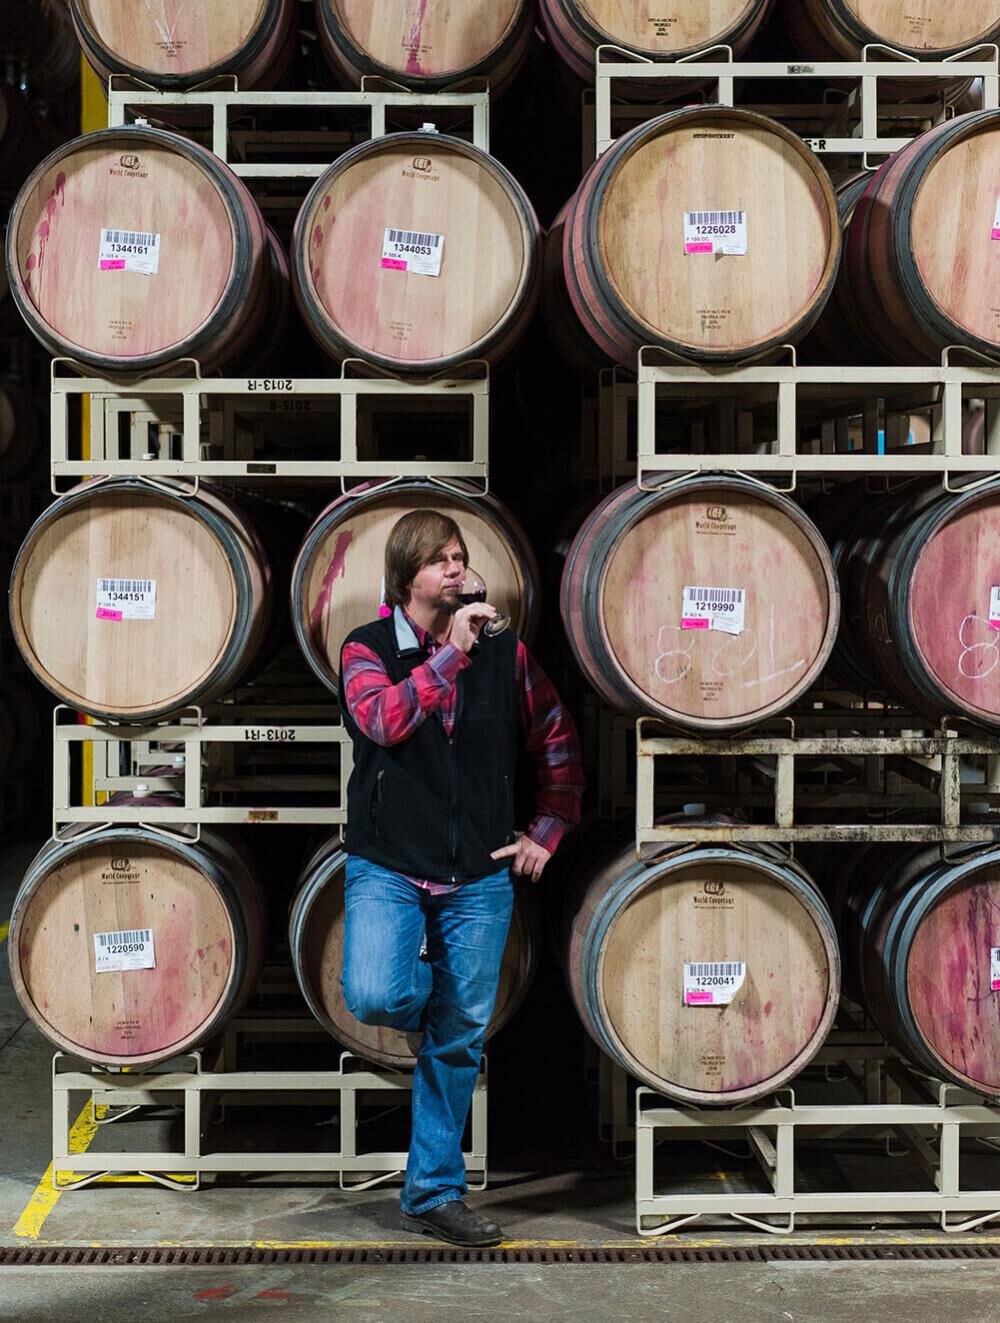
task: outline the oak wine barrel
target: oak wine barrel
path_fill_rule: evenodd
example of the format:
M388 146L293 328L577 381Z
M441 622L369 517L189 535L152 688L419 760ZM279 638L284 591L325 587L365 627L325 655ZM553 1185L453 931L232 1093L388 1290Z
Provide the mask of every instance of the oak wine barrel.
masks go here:
M845 628L860 655L863 674L916 710L938 719L946 715L962 715L986 726L1000 728L1000 633L990 622L1000 614L1000 482L962 491L944 492L920 481L880 499L870 497L839 556Z
M26 1015L57 1047L98 1064L150 1066L191 1050L220 1031L253 989L263 964L263 899L249 860L230 838L206 828L196 843L146 827L117 827L45 845L30 865L13 904L8 945L13 986ZM127 967L128 950L142 933L152 935L152 967ZM98 968L98 950L103 955L112 968Z
M493 97L504 90L524 63L530 44L535 19L534 4L526 0L407 0L402 3L372 5L369 0L317 0L315 7L319 43L329 63L347 85L357 87L365 75L377 75L417 92L443 91L473 79L486 79Z
M652 3L648 0L624 4L617 0L541 0L541 16L544 30L557 56L577 79L589 84L594 83L596 50L603 45L611 45L652 61L679 60L716 45L730 45L735 59L744 52L772 7L773 0L721 0L714 4ZM661 99L681 90L681 83L656 83ZM636 95L631 82L620 81L615 85L615 96Z
M599 842L584 832L563 864L569 880L563 907L561 950L570 994L584 1026L597 1045L630 1074L663 1095L684 1103L730 1105L759 1098L786 1084L802 1070L822 1044L836 1014L840 987L840 963L833 922L822 896L806 872L780 849L736 846L685 847L652 861L637 862L633 841L620 837ZM720 1001L716 991L741 963L743 976L729 1002ZM685 965L697 965L709 988L685 985Z
M846 260L842 260L831 295L810 334L807 344L818 362L845 364L883 362L884 354L873 339L858 306L858 299L847 269ZM873 177L872 171L859 171L836 185L836 192L842 239L842 252L846 255L851 225L858 203Z
M197 358L205 371L253 354L281 306L273 285L280 274L269 233L255 201L236 175L210 152L177 135L146 127L125 127L92 132L59 147L44 160L25 183L13 205L7 235L7 263L12 295L31 330L51 354L69 356L106 375L148 373L184 358Z
M157 4L122 4L112 0L70 0L72 19L84 55L103 82L113 73L124 74L160 90L189 89L223 75L235 75L241 90L276 85L293 55L297 28L295 0L226 0L225 4L200 3L193 5L186 0L157 0Z
M917 6L888 3L884 0L790 0L781 11L799 53L816 59L859 61L866 45L886 46L917 59L940 61L975 46L1000 40L1000 13L994 0L964 0L960 5L944 0L934 0ZM909 101L925 96L959 96L972 80L961 77L961 64L956 65L956 80L913 79L879 80L883 94Z
M118 478L85 482L53 502L33 524L16 558L11 583L10 608L14 639L30 669L61 701L90 714L126 721L157 719L223 694L247 670L266 641L274 607L270 564L257 532L240 506L219 490L202 485L196 495L189 484L170 480L153 486L136 479Z
M917 847L867 850L843 884L845 917L842 922L845 989L869 1011L883 1035L911 1062L935 1076L1000 1099L1000 851L996 846L965 847L943 859L939 848Z
M963 115L926 132L884 163L856 205L845 253L845 269L863 325L890 361L916 363L937 362L946 346L963 345L995 357L1000 351L1000 311L983 292L992 288L1000 236L996 181L1000 165L1000 110Z
M32 0L28 5L19 0L0 0L0 32L3 36L5 54L34 101L42 100L52 104L78 84L80 63L79 50L68 11L63 0Z
M326 352L338 359L355 357L394 373L430 374L445 371L471 359L497 359L515 346L530 320L537 298L540 277L539 226L529 199L511 174L497 161L461 139L424 131L391 134L347 150L317 181L298 214L293 235L292 268L296 300L308 328Z
M696 362L729 361L762 354L802 337L818 317L832 289L841 253L837 203L826 169L798 136L774 121L753 112L711 105L680 109L651 120L619 138L590 168L571 202L563 237L564 277L571 303L585 330L608 358L634 368L638 348L650 344Z
M290 914L289 943L294 971L304 997L313 1015L343 1047L370 1061L398 1068L412 1068L414 1062L404 1033L388 1027L366 1025L356 1019L347 1008L341 987L344 935L344 877L347 858L337 837L322 846L305 867ZM497 997L486 1037L491 1037L509 1021L525 997L537 969L542 939L540 908L535 893L526 885L515 887L515 900L507 943L503 954Z
M839 593L829 552L814 522L787 497L743 478L709 475L642 491L633 483L616 489L595 508L578 532L566 560L561 587L561 616L575 660L600 696L619 709L652 714L683 728L704 733L736 729L782 711L813 684L833 648L839 617Z
M14 382L0 381L0 479L12 479L30 470L42 454L47 439L43 434L36 397L29 391Z
M510 615L514 631L529 643L537 623L539 607L539 570L527 536L505 506L491 495L478 495L470 483L467 496L462 493L463 484L452 479L446 489L430 480L407 479L388 486L364 484L332 502L317 518L305 538L292 571L291 614L298 643L310 667L325 686L338 692L340 652L345 637L355 628L378 617L380 607L385 545L392 527L402 516L416 509L436 510L455 519L465 538L472 566L482 575L489 589L490 601L502 613Z
M25 178L45 154L46 148L45 130L35 116L25 96L17 89L0 81L0 195L12 195L22 184Z

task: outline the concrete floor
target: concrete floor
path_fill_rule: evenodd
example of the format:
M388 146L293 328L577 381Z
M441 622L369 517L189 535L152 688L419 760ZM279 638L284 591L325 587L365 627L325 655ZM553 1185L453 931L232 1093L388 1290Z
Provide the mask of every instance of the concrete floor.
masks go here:
M86 1317L88 1309L103 1320L254 1316L280 1308L282 1318L328 1317L376 1320L559 1318L695 1319L697 1323L869 1319L876 1309L884 1318L931 1323L957 1312L971 1323L995 1313L993 1263L864 1263L843 1264L463 1266L0 1269L0 1319L53 1320ZM137 1179L54 1195L45 1193L43 1177L50 1159L51 1048L21 1015L3 959L0 963L0 1093L7 1116L0 1132L0 1245L221 1245L323 1243L412 1246L429 1243L398 1231L396 1186L341 1192L335 1178L213 1177L198 1192L180 1193ZM513 1242L634 1246L631 1164L614 1162L595 1138L595 1098L584 1082L578 1039L552 1042L548 1067L526 1077L520 1059L536 1016L495 1040L491 1067L490 1186L472 1201L501 1222ZM265 1148L331 1147L330 1109L232 1109L213 1134L229 1150L255 1146L263 1129ZM849 1225L803 1221L794 1242L944 1239L929 1219L909 1218ZM751 1164L702 1145L689 1145L676 1158L676 1171L690 1188L744 1188L754 1178ZM165 1109L98 1130L91 1148L163 1150L178 1143L177 1114ZM906 1181L896 1159L874 1165L871 1152L846 1148L834 1159L817 1157L817 1181ZM694 1224L672 1241L689 1245L746 1245L774 1239L720 1220ZM16 884L35 849L20 846L0 851L0 921L8 913ZM371 1147L405 1147L405 1113L372 1121ZM976 1166L983 1182L1000 1187L1000 1158L984 1151ZM988 1228L966 1240L996 1242L1000 1237ZM21 1216L34 1198L35 1217L29 1226Z

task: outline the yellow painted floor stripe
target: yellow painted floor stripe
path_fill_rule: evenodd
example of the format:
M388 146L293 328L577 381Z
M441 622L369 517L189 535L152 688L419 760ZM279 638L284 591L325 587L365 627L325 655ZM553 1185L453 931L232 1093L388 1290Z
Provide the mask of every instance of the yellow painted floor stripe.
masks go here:
M0 943L6 941L9 931L9 921L4 921L0 926Z
M22 1238L37 1239L45 1222L63 1193L55 1187L53 1179L53 1164L50 1163L23 1211L13 1228L13 1234ZM87 1150L97 1131L97 1123L93 1114L92 1100L88 1099L69 1132L69 1153L81 1153Z

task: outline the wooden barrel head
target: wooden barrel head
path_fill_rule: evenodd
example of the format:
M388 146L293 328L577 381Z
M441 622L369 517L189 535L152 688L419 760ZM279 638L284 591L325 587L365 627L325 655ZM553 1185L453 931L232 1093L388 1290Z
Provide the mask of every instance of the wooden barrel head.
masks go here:
M440 488L430 487L421 490L390 488L369 499L338 501L321 520L319 537L307 540L294 575L293 613L299 638L312 664L327 684L336 689L342 643L351 630L379 616L386 541L395 522L413 510L435 510L456 519L465 539L471 563L487 583L490 603L511 616L513 628L522 636L534 620L536 574L530 551L513 525L500 525L489 501L463 500Z
M971 46L979 42L993 40L1000 20L995 0L965 0L959 5L946 0L924 0L918 5L901 5L895 0L834 0L831 9L843 8L861 26L868 42L876 42L909 52L940 52Z
M605 42L663 57L669 55L699 50L723 40L725 34L743 27L760 8L759 0L717 0L710 4L664 4L657 0L575 0L574 6L582 18L602 34Z
M818 1046L817 1035L832 1015L839 987L831 934L819 930L815 915L799 896L750 865L707 859L658 873L617 912L603 939L598 976L607 1027L640 1078L653 1085L666 1084L671 1094L692 1098L756 1096L795 1073ZM729 1005L684 1005L684 963L745 961L745 980Z
M934 157L924 171L911 209L911 252L916 271L934 304L963 332L1000 347L1000 307L995 299L982 296L995 280L999 228L995 225L1000 171L1000 115L975 133L960 138Z
M404 0L400 3L374 5L368 0L328 0L331 17L357 51L365 53L373 65L412 78L448 78L480 65L508 39L524 8L524 0L429 0Z
M226 206L212 179L160 137L137 149L134 140L103 136L91 146L84 144L50 158L15 213L17 270L25 297L69 353L126 359L164 352L184 342L213 314L230 280L234 255L233 225ZM146 249L141 259L156 267L155 275L127 268L140 258L133 250ZM102 231L112 231L112 238L102 245Z
M829 559L817 533L790 516L786 509L745 489L709 484L650 503L650 511L628 526L610 550L595 606L611 665L624 682L622 696L643 709L695 727L750 719L786 705L827 659L836 632L837 596ZM684 588L743 593L743 629L737 633L693 626L684 606Z
M102 49L115 55L119 63L154 76L181 77L227 65L239 54L259 27L267 11L266 0L227 0L224 5L205 0L157 0L152 4L123 4L118 0L75 0L77 23L100 43Z
M925 667L945 699L945 711L964 711L995 726L1000 720L1000 632L990 626L993 593L1000 599L1000 492L991 491L974 500L963 502L952 514L943 513L930 537L921 542L910 576L908 622L916 663Z
M428 371L486 354L508 331L510 319L523 317L536 290L535 227L534 215L515 182L494 161L453 138L406 134L402 143L392 134L342 157L306 200L295 226L295 271L300 304L311 328L328 351L339 356L359 356L391 370ZM392 248L392 235L404 246Z
M12 590L12 617L16 641L37 676L66 703L82 710L134 718L154 710L167 711L191 701L203 678L217 666L235 632L240 605L233 565L215 531L194 513L198 506L162 496L150 488L121 490L97 485L83 497L50 509L28 536L16 562ZM118 592L131 592L121 581L154 585L152 604L147 597L144 617L128 604L100 606L100 580L119 580Z
M722 115L701 114L692 123L679 123L659 135L649 134L609 177L600 203L599 238L601 265L616 296L646 332L648 344L668 341L682 350L744 352L789 335L829 282L840 244L829 187L798 147L768 127L756 126ZM705 220L710 229L732 213L745 213L745 255L719 255L685 240L685 213L716 213Z
M217 1008L231 994L236 976L233 922L215 887L192 862L167 849L150 843L117 841L112 844L97 843L54 863L16 913L16 951L11 952L15 985L41 1030L68 1050L99 1061L162 1059L194 1042ZM97 973L94 934L120 933L151 929L156 968Z
M927 1048L956 1077L994 1096L1000 1094L1000 993L991 987L991 948L1000 948L1000 865L994 863L976 870L967 880L949 889L920 920L911 947L905 973L905 984L914 1021Z
M343 961L345 912L343 858L341 854L336 866L319 888L315 879L308 879L296 905L307 904L307 908L297 922L294 910L290 937L294 969L310 1008L337 1040L350 1050L375 1062L408 1069L415 1063L404 1033L393 1028L363 1024L348 1010L341 985ZM516 898L502 962L495 1005L486 1037L490 1037L506 1024L522 1000L537 964L538 936L523 900Z

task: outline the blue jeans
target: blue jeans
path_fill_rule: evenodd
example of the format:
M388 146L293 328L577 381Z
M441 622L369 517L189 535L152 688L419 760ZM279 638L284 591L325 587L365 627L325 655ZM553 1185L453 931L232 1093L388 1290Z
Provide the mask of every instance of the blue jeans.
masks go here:
M412 1099L412 1132L401 1206L404 1213L419 1214L464 1195L467 1190L462 1138L478 1073L485 1033L493 1009L513 903L513 891L509 867L465 885L450 894L434 896L393 872L357 856L348 856L345 877L346 908L342 986L349 1011L361 1022L424 1033L415 1068ZM425 931L428 959L418 958Z

